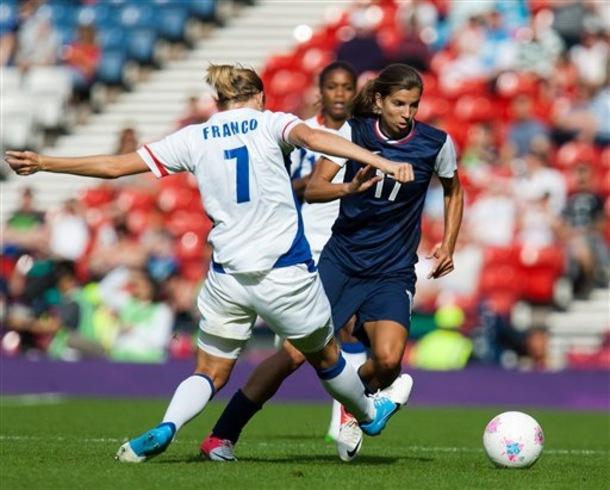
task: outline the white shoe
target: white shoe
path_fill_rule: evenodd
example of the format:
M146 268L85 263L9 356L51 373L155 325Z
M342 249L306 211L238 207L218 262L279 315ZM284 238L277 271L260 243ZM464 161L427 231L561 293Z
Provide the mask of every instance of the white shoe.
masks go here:
M402 374L388 387L380 391L380 395L385 396L394 402L400 408L405 405L406 405L410 397L413 385L413 378L408 374Z
M349 462L356 458L362 446L363 437L363 433L357 421L352 415L347 413L343 407L341 407L341 423L337 440L337 449L339 456L342 461Z

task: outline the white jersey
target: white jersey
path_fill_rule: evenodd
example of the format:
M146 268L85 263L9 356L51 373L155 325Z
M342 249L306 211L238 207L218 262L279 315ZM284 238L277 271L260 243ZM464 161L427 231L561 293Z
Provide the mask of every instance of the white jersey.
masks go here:
M301 209L305 228L305 234L311 248L316 263L324 246L330 237L332 227L338 215L341 201L337 199L332 201L321 203L310 203L304 202ZM292 159L291 174L293 179L305 177L313 171L314 163L323 155L319 153L304 149L298 149L293 152ZM314 129L320 129L342 135L339 131L325 127L322 123L321 116L316 116L303 122ZM340 167L332 183L343 183L345 171L344 167Z
M189 171L196 177L205 210L214 223L208 239L214 250L213 254L214 268L228 273L266 271L273 268L302 263L311 259L311 253L303 232L298 206L294 198L287 166L289 153L292 149L286 139L291 130L302 121L292 114L263 112L248 108L239 108L214 114L206 123L186 127L156 142L144 146L137 151L158 178L178 172Z

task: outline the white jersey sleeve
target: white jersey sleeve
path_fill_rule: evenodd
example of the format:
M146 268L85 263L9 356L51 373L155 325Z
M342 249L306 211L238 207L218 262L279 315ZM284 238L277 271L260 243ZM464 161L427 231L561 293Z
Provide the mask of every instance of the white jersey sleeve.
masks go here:
M157 178L176 173L186 171L193 172L193 160L190 145L193 133L197 131L198 126L188 126L173 133L158 141L145 145L138 150L138 153L143 159Z
M446 178L452 178L457 170L457 157L455 147L450 135L447 134L447 138L437 156L435 164L435 171L439 177Z
M350 123L346 123L338 130L337 135L341 136L349 141L352 141L352 129ZM323 157L337 164L343 168L348 159L340 157L328 155L324 154Z

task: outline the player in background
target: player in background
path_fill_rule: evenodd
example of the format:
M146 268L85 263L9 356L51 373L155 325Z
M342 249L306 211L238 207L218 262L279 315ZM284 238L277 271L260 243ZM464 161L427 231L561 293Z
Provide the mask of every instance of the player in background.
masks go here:
M318 81L321 108L320 113L304 122L313 128L336 132L347 122L349 105L356 94L358 74L352 66L344 62L336 61L326 66L319 74ZM307 238L310 244L314 261L318 263L320 255L331 234L331 229L339 213L339 199L322 203L311 203L304 201L301 208ZM316 161L323 155L300 147L293 154L292 182L298 197L302 199L305 188L309 181ZM357 339L351 335L355 318L351 318L345 326L335 325L343 357L357 369L367 360L366 347ZM330 424L326 436L327 441L336 441L339 433L341 417L341 405L333 399ZM332 182L343 183L344 169L340 169Z
M356 316L355 335L370 346L370 357L357 372L370 393L380 393L398 401L396 409L408 402L413 382L408 374L401 374L401 363L407 343L416 278L415 271L425 196L433 173L438 176L443 187L445 216L443 241L435 245L427 256L435 262L427 279L443 277L454 269L453 255L463 213L463 193L458 175L455 149L449 134L414 119L424 88L420 73L406 65L394 63L366 84L353 101L351 112L353 117L338 131L346 138L369 150L397 161L408 162L414 167L415 181L405 184L379 174L371 179L361 164L351 159L322 159L317 162L304 194L308 202L326 202L340 199L340 212L320 259L319 268L325 290L330 299L335 325L344 325L352 316ZM304 363L284 349L269 357L255 370L259 382L267 381L267 391L259 385L256 399L241 395L233 398L222 417L227 419L224 425L238 435L249 419L277 390L283 380ZM337 446L340 457L347 461L354 459L362 446L362 432L356 420L344 411ZM234 460L233 446L237 439L220 439L208 436L202 444L202 454L216 461ZM344 182L336 183L334 179L343 167L345 171ZM375 183L371 186L354 185L363 179Z
M231 65L210 65L206 80L216 90L220 112L203 124L189 126L129 154L80 157L50 157L31 152L7 151L5 160L18 175L45 171L103 178L112 178L151 171L159 178L178 172L189 171L196 176L204 207L214 223L209 238L214 250L212 266L200 292L198 303L201 317L195 372L178 385L160 425L119 447L116 457L119 461L139 463L166 450L181 427L201 412L215 393L225 385L258 315L277 333L297 347L314 367L325 389L356 414L367 434L378 435L395 405L392 399L367 397L355 370L341 357L335 341L330 309L303 233L302 222L285 164L285 158L294 145L353 158L392 174L403 183L413 178L411 167L389 161L328 132L313 130L294 115L264 111L264 93L262 81L253 70ZM364 180L353 185L368 185Z

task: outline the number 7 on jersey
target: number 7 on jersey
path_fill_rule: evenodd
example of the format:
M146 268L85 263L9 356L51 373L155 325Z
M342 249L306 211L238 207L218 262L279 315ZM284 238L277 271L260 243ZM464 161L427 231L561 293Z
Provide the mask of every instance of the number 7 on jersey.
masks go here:
M246 145L229 150L224 150L224 160L236 160L236 191L237 203L242 203L250 201L249 182L249 154Z

